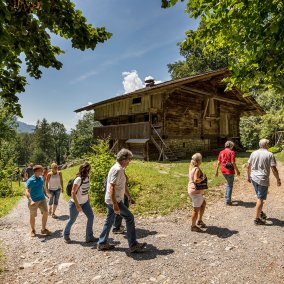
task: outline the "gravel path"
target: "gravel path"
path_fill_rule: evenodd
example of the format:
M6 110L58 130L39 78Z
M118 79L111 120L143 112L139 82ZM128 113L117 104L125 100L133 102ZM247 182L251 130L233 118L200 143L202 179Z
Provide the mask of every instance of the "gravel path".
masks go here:
M265 211L268 216L268 224L264 226L255 226L253 222L254 216L255 196L251 185L242 180L237 181L233 194L236 205L228 207L224 205L223 200L208 205L205 215L205 220L208 226L206 233L194 233L190 231L190 213L185 211L177 212L165 217L145 218L136 218L137 235L140 241L145 241L149 244L146 252L139 254L129 254L127 246L127 241L123 235L110 235L118 245L114 251L104 252L97 251L92 244L84 244L84 235L86 220L84 215L80 215L71 233L73 244L64 244L62 237L62 231L68 217L67 203L61 199L58 212L59 219L48 219L48 228L54 232L50 237L39 236L34 238L29 237L28 212L25 197L21 200L15 209L5 218L0 219L0 238L5 251L7 260L4 273L0 277L0 283L125 283L189 283L193 280L197 283L284 283L284 194L283 187L276 187L274 177L271 177L270 193L265 206ZM94 230L96 238L101 231L103 219L95 216ZM284 166L280 165L280 177L284 178ZM40 221L38 217L37 222L37 231L40 231Z

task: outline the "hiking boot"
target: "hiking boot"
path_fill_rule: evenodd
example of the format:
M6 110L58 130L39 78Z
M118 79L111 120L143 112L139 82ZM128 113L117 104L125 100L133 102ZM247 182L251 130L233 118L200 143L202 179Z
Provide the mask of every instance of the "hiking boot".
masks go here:
M46 228L41 230L41 234L46 235L51 235L51 232L47 229Z
M68 236L64 237L64 239L65 243L70 244L71 242L71 240L69 236Z
M191 226L191 231L194 232L202 232L204 231L197 226Z
M257 225L264 225L267 223L265 221L260 219L261 218L258 218L254 220L254 224Z
M197 223L197 225L201 228L207 228L206 224L201 220L200 219Z
M36 235L36 234L35 230L32 230L30 234L31 237L35 237Z
M146 246L148 244L144 242L145 243L138 243L138 242L130 248L130 252L133 253L137 253L141 252Z
M113 229L112 232L114 234L123 234L125 230L125 227L123 226L119 226L121 227L117 229Z
M98 239L94 237L92 237L92 238L85 241L85 243L90 243L98 241Z
M97 244L97 249L98 251L102 251L111 250L115 248L115 245L107 243L103 244Z
M268 219L267 218L267 215L262 211L261 210L260 218L264 220Z

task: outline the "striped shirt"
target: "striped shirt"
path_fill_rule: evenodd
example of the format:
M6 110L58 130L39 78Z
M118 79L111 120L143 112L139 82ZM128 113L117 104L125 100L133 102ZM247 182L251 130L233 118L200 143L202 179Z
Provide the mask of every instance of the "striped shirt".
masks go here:
M74 185L75 184L79 186L79 188L76 194L78 201L79 204L83 204L87 202L88 200L88 192L90 187L89 178L90 177L85 178L81 186L81 177L77 177L74 181ZM73 201L75 200L70 199Z

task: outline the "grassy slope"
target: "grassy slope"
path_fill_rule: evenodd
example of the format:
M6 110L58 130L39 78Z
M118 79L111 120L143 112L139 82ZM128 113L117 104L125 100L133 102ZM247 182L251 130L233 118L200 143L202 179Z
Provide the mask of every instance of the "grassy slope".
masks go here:
M16 196L1 198L0 199L0 218L4 216L10 212L10 211L16 204L24 193L24 183L21 183L20 186L17 182L13 182L12 184L13 190Z
M276 160L281 162L284 163L284 149L282 152L275 154Z
M130 190L136 201L136 205L132 205L132 211L136 214L146 215L153 214L166 214L174 210L189 207L190 203L187 192L188 174L189 161L185 161L172 163L142 162L144 161L133 160L126 171L130 181ZM217 160L205 159L201 167L208 177L209 183L209 189L206 194L207 199L218 197L219 193L211 189L215 187L224 184L224 179L221 174L218 178L214 177L216 162ZM64 186L66 186L68 180L74 177L78 169L79 166L63 170ZM242 166L247 160L247 155L244 157L239 157L237 161L240 170L242 170Z

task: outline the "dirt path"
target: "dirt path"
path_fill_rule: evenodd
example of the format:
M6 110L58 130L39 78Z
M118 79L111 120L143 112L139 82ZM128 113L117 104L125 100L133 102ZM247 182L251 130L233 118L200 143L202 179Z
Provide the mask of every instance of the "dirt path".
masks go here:
M126 239L121 235L110 235L118 244L116 250L109 252L100 252L95 249L93 244L84 244L84 235L86 220L82 214L74 226L71 235L73 244L64 244L62 237L62 231L68 217L67 203L62 200L57 213L62 216L58 220L48 219L48 226L54 233L49 237L37 237L33 239L29 237L28 214L25 197L21 200L17 207L7 216L0 220L0 238L3 244L7 258L5 271L0 277L0 283L102 283L189 283L193 280L197 283L284 283L284 187L276 188L274 176L272 177L270 191L265 207L266 212L269 218L267 226L257 226L253 225L255 198L252 186L241 180L237 181L234 192L233 200L239 200L238 206L226 207L222 199L214 204L209 204L206 213L205 220L208 225L206 233L198 234L190 231L189 212L176 212L167 217L149 218L136 218L137 234L140 240L152 244L147 246L147 251L141 254L129 255ZM103 219L96 217L93 225L96 238L101 231ZM284 182L284 166L279 165L280 175ZM40 230L39 218L36 226Z

